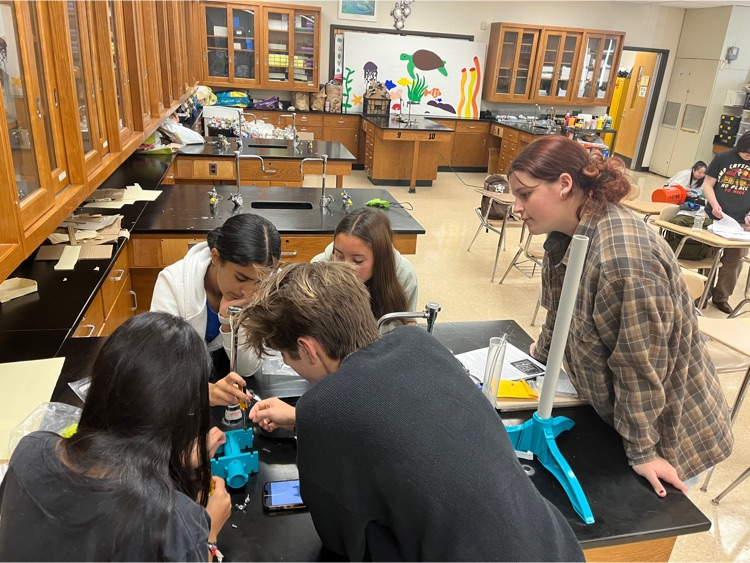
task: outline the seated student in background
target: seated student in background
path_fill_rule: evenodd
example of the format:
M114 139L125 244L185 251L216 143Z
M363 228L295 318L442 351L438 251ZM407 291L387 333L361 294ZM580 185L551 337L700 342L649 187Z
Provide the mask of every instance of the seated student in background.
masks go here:
M733 441L727 404L697 322L692 299L673 252L664 239L618 203L631 190L623 162L618 158L604 159L599 151L587 152L581 145L562 136L546 136L528 145L512 163L507 174L515 199L514 212L520 216L532 235L547 234L542 274L542 305L548 312L541 334L531 352L538 359L546 362L567 265L570 243L574 234L589 236L589 244L565 354L571 380L579 394L622 436L626 455L634 471L648 480L659 497L666 494L662 480L685 492L684 480L688 480L730 456Z
M334 241L320 254L314 257L311 262L330 260L346 262L355 266L359 279L364 282L371 296L371 308L376 320L388 313L417 310L418 288L416 272L412 264L393 247L393 234L389 218L385 212L372 208L361 208L348 213L339 223L334 234ZM399 323L390 323L391 329Z
M274 398L255 404L249 416L267 430L296 427L300 492L325 547L352 560L395 561L584 560L577 539L559 511L542 497L520 466L500 418L451 353L420 326L400 326L380 338L369 306L369 295L348 264L324 262L291 265L263 281L256 297L241 317L250 345L260 354L265 346L281 351L285 362L313 385L299 400L296 409Z
M166 313L144 313L128 320L107 339L93 365L91 383L76 433L65 439L52 432L36 431L21 439L11 458L8 472L0 488L0 561L208 561L210 542L214 543L231 510L231 501L222 479L211 476L210 458L224 439L223 432L212 430L212 445L206 444L209 430L208 379L211 369L211 358L202 339L186 321ZM212 480L216 489L210 495Z
M688 192L695 191L697 196L702 196L703 192L702 185L706 175L707 166L705 162L701 161L697 161L692 168L680 171L668 180L663 186L679 185L686 189Z
M209 396L211 406L235 404L244 397L245 380L236 373L230 373L229 359L232 342L227 307L232 306L245 306L253 296L259 282L280 261L281 239L275 226L265 218L252 214L240 214L228 218L222 226L208 233L207 242L198 244L191 248L183 259L167 267L159 274L152 297L151 310L168 312L186 319L206 341L214 361L214 371ZM237 370L243 376L250 376L259 369L262 360L253 352L240 347Z

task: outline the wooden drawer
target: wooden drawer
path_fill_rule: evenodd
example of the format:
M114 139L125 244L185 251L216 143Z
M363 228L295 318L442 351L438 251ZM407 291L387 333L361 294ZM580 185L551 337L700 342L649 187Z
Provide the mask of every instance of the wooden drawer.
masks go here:
M490 127L490 134L497 137L502 138L504 138L504 132L505 130L501 125L497 124L492 124Z
M359 116L357 115L336 114L332 115L323 115L323 123L325 127L345 127L356 128L359 123Z
M103 304L101 292L95 295L93 300L72 336L77 338L80 337L95 337L100 335L104 322L104 317Z
M501 143L501 152L505 152L514 153L517 145L517 142L513 140L510 140L504 137Z
M129 273L130 266L127 249L124 249L119 256L101 287L101 291L105 316L108 314L123 287L130 288Z
M315 139L321 139L323 136L323 130L324 130L322 126L314 126L300 125L298 119L297 129L298 133L301 132L307 132L312 133Z
M487 133L489 129L489 122L471 121L467 121L457 120L455 123L455 131L458 133L462 132L481 133Z
M506 127L502 127L503 131L502 136L503 140L516 141L518 138L519 132L513 129Z
M236 165L234 159L225 158L221 159L207 159L203 158L194 160L192 169L193 173L193 178L200 179L235 179L235 175Z
M297 161L271 159L267 158L264 161L266 173L262 171L260 161L256 159L243 159L240 164L240 174L242 179L242 183L246 185L254 181L267 181L274 185L281 185L302 182L302 175L299 169L300 163Z
M132 254L131 267L136 268L162 268L182 259L193 245L205 241L205 237L164 238L156 237L146 237L134 236L130 241Z
M122 324L129 318L134 315L138 306L135 292L128 288L124 288L118 296L105 320L101 335L106 336L110 335Z
M333 239L332 235L319 236L311 235L308 236L304 235L281 235L282 249L282 260L288 262L308 262L315 256L323 252L327 246Z
M324 124L324 116L320 114L300 113L296 113L296 122L298 130L300 130L302 125L309 126L322 127Z

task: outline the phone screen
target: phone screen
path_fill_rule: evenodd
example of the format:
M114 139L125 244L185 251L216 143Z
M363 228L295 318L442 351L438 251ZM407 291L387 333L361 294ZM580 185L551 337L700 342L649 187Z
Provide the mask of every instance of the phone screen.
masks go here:
M269 482L264 485L263 506L269 510L282 510L304 508L304 504L301 498L299 480L281 481Z

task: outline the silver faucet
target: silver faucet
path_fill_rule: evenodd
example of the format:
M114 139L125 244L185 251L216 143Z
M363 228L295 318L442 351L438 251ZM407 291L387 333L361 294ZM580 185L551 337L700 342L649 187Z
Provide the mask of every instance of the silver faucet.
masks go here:
M432 333L437 316L441 309L440 304L435 302L428 302L425 307L424 311L420 312L395 312L384 315L378 319L377 324L378 330L380 330L381 326L395 319L427 319L427 332Z
M551 120L553 127L555 124L555 109L553 106L549 106L551 107L546 108L545 113L549 116L548 119Z
M262 172L266 173L265 164L263 159L261 156L253 154L242 155L241 150L234 151L236 163L236 191L228 198L234 203L236 207L241 207L243 203L242 195L240 193L241 178L240 175L240 159L256 159L260 160Z
M319 204L321 208L327 208L334 200L333 196L325 194L325 187L328 155L326 153L320 157L310 157L302 159L300 163L300 173L303 173L304 163L310 161L315 161L322 162L323 169L322 170L322 181L321 194Z
M536 122L537 122L540 111L540 109L541 109L539 104L534 104L535 106L535 110L532 126L536 126Z

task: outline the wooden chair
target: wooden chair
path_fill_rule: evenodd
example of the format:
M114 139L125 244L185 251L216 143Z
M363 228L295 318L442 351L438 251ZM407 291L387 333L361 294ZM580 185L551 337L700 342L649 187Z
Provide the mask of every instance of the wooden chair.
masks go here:
M498 244L490 283L494 282L500 251L505 248L506 228L519 226L523 223L512 216L512 207L516 197L507 193L497 193L479 188L474 189L479 193L484 197L489 197L491 201L487 207L486 212L482 212L481 206L476 208L475 211L479 219L480 223L466 251L469 252L479 233L483 228L487 232L491 231L499 235ZM504 211L504 215L502 219L497 220L489 219L489 214L493 206L493 202L500 204Z
M750 311L742 311L743 307L749 303L750 303L750 270L749 272L746 281L744 293L744 297L738 304L729 316L729 318L734 318L742 314L746 313ZM750 264L750 259L747 257L743 257L742 260L744 262Z

